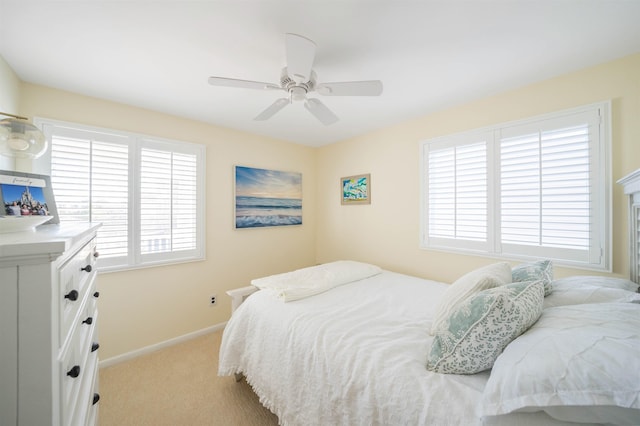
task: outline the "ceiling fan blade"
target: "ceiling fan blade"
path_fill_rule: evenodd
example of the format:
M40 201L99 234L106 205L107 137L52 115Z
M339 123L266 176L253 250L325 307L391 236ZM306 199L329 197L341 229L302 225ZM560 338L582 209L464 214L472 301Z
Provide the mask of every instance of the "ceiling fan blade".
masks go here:
M270 118L290 103L289 98L281 98L277 100L253 119L256 121L262 121L266 120Z
M306 109L312 113L319 121L326 125L333 124L339 120L337 116L330 110L318 99L313 98L306 100L304 105Z
M371 81L337 82L319 84L316 88L316 90L319 94L327 96L379 96L383 90L382 82L378 80L373 80Z
M209 84L216 86L231 87L254 89L262 90L269 89L269 90L276 89L282 89L281 87L275 84L237 79L220 77L213 77L213 76L208 79Z
M299 84L310 80L312 68L315 56L316 44L311 40L297 34L287 33L285 37L287 68L287 73L289 77Z

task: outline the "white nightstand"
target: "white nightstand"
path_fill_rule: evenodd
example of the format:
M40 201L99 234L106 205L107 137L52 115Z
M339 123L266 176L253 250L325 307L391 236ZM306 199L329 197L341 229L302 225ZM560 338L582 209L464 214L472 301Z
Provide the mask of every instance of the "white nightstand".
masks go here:
M231 298L232 306L232 314L248 296L255 292L259 290L257 287L251 286L247 286L241 288L233 289L226 292Z

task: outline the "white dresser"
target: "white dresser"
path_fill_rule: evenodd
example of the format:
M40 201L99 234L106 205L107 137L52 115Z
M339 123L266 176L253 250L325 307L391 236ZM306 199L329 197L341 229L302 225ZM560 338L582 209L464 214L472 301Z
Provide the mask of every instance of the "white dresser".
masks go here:
M32 231L0 234L0 425L75 426L93 425L97 424L98 379L97 299L99 295L96 286L96 234L99 224L75 224L71 225L43 225Z

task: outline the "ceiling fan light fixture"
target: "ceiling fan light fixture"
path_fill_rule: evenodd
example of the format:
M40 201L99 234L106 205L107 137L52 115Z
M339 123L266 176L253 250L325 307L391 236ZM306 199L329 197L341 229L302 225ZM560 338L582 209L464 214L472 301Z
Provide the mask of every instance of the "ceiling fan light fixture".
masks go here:
M9 116L11 118L0 120L0 154L11 157L34 159L39 157L47 150L47 142L43 133L35 126L27 121L25 117L16 116L0 112L1 115Z
M302 101L306 99L307 90L302 87L298 86L297 86L290 88L290 93L292 101Z

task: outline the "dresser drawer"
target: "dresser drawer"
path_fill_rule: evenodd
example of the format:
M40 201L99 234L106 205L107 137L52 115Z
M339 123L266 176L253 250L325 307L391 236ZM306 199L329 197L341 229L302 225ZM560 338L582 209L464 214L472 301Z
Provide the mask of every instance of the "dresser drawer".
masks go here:
M89 412L87 421L85 426L93 426L97 425L97 421L98 417L100 396L99 389L99 370L98 366L99 358L96 353L96 367L94 372L94 376L93 385L91 396Z
M86 373L85 369L86 367L82 357L85 353L79 342L81 336L79 332L73 334L69 343L62 355L60 363L60 396L62 423L64 425L71 425L82 382Z
M97 367L98 354L97 335L97 312L95 309L90 317L94 319L91 324L82 324L74 330L69 343L61 358L61 381L60 388L62 425L83 424L72 422L80 416L85 416L88 411L89 405L88 401L93 395L92 389ZM90 297L86 305L90 305L89 301L94 298Z
M95 239L88 243L83 247L64 264L59 270L59 289L58 293L59 307L59 346L62 347L68 337L75 318L86 295L88 288L95 279L96 274L95 269L96 260L94 255L95 251Z
M95 425L97 420L97 411L99 399L99 395L97 391L98 381L97 383L98 371L98 358L97 353L92 353L87 360L86 369L86 374L81 385L80 392L73 414L69 417L73 419L73 422L68 424L86 426Z

